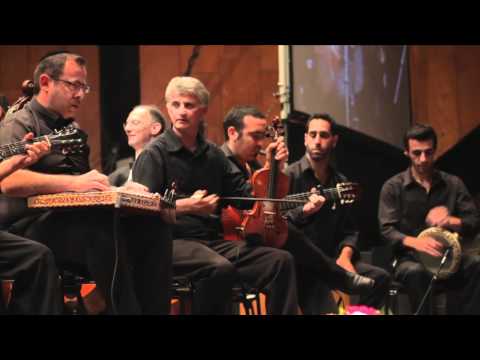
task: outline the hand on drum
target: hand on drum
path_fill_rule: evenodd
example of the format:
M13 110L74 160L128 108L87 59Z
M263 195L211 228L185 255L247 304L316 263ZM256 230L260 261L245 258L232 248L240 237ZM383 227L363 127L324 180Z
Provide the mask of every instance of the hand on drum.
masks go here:
M443 245L437 241L433 238L428 236L420 238L415 238L415 239L411 244L411 246L415 248L418 251L420 251L428 254L434 257L439 257L443 255Z

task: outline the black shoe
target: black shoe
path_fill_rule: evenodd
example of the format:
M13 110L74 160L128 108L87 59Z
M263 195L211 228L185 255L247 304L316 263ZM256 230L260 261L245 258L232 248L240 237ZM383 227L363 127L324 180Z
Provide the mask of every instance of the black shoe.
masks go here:
M344 289L339 289L351 295L362 295L370 293L373 288L375 284L374 280L368 277L363 276L346 271L347 278Z

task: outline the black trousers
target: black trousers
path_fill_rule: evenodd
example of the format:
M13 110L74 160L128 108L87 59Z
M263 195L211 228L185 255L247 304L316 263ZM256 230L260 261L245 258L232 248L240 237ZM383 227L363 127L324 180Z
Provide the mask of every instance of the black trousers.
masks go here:
M243 241L204 241L188 239L174 239L173 244L173 271L176 276L189 276L193 281L196 288L193 309L193 314L229 314L231 307L232 287L237 283L244 283L263 291L267 294L267 310L269 314L298 314L298 308L296 278L294 260L290 253L283 250L254 245L250 245Z
M389 291L392 279L391 275L385 270L379 267L361 261L357 261L353 263L353 264L358 274L371 278L375 280L375 286L369 294L361 295L358 301L359 304L369 306L374 308L379 309L384 305Z
M62 314L62 295L59 286L59 280L57 270L52 252L45 246L37 242L8 233L4 231L0 231L0 279L13 279L14 281L11 300L8 312L12 314L23 314L27 315L42 314Z
M306 305L314 302L313 298L317 298L319 303L324 302L317 294L324 294L324 291L316 291L317 285L314 284L318 281L324 283L327 287L344 291L348 280L345 270L336 264L336 260L326 254L306 236L300 229L289 223L289 229L288 240L284 248L293 254L297 265L300 303ZM358 274L369 277L375 280L375 285L371 293L361 296L359 302L363 305L379 308L384 304L389 287L390 281L390 276L386 270L358 261L353 262ZM305 313L310 312L302 307Z
M62 268L72 269L82 275L91 277L96 283L98 288L107 299L107 312L123 314L168 314L170 309L171 265L172 248L170 227L161 221L158 216L132 216L115 218L113 209L84 209L72 211L48 211L22 229L24 235L49 247L55 255L56 262Z
M447 291L447 307L454 302L460 314L480 314L480 257L471 255L462 255L460 266L457 272L447 279L437 281L437 285L443 288ZM406 256L398 260L398 264L395 270L395 279L400 282L405 286L413 312L417 310L432 278L432 274L427 271L422 264L418 262L414 256ZM431 306L429 302L430 298L428 298L422 309L421 314L428 314Z

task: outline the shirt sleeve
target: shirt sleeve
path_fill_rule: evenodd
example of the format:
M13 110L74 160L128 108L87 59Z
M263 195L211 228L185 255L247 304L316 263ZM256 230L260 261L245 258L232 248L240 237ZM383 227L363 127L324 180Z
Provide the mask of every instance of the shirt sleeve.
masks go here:
M147 186L150 192L155 193L163 194L167 187L166 180L165 165L165 161L160 151L155 151L157 148L149 148L144 150L143 150L135 162L132 171L132 180L145 186Z
M303 209L304 205L302 204L291 209L286 212L286 216L288 220L297 227L301 228L308 225L313 221L314 217L313 215L307 216L304 214ZM285 174L290 177L290 184L289 195L294 194L300 192L300 190L295 188L296 180L300 177L300 173L297 167L290 166L285 170Z
M398 227L401 221L400 195L396 189L394 184L388 181L383 186L380 195L378 216L380 228L380 232L383 238L392 245L394 252L404 248L403 240L407 235L398 230Z
M235 171L230 161L223 153L219 153L219 160L221 163L223 168L222 189L222 197L252 197L252 187L248 181L245 178L241 171ZM254 206L254 201L244 201L222 200L221 205L223 207L230 205L238 209L250 209Z
M19 141L21 141L25 135L29 132L34 132L33 126L27 121L23 121L17 118L16 114L3 120L0 129L0 144L4 145Z

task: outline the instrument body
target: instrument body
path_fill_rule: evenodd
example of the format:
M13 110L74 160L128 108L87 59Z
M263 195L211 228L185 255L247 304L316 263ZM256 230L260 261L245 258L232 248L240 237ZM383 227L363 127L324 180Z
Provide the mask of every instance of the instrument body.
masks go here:
M288 224L281 211L279 202L265 201L257 201L252 210L248 212L242 224L244 236L257 235L261 237L264 245L278 248L282 248L286 243L288 236ZM262 169L256 172L252 177L252 185L255 197L263 198L280 199L285 197L289 191L289 184L290 178L286 175L279 171L276 161L270 169Z
M6 116L10 114L12 114L20 110L32 99L34 90L34 82L31 80L26 80L22 82L21 90L22 92L22 96L17 99L9 108L6 113Z
M458 233L454 233L439 227L431 227L421 232L418 236L418 238L427 237L431 237L443 245L445 249L450 248L450 251L444 264L438 275L438 279L447 279L457 271L460 265L462 249L461 247ZM429 272L436 275L443 257L434 257L428 254L422 252L418 252L418 257L420 261Z
M288 225L287 221L280 210L278 202L264 201L256 201L252 210L247 213L242 223L243 232L245 237L252 235L261 239L264 245L278 248L282 248L286 243L288 236ZM288 194L290 185L290 178L281 171L279 161L275 159L275 151L272 151L270 167L257 170L253 175L251 180L254 198L262 198L279 199L283 198ZM284 128L279 118L275 118L269 128L269 132L273 135L273 141L276 141L282 134Z
M45 208L52 209L56 208L67 209L73 209L87 207L109 207L119 209L124 209L134 213L143 213L158 214L168 223L175 223L175 203L173 195L167 193L163 197L158 194L140 193L117 189L110 191L106 191L79 193L61 193L29 197L27 203L29 208Z
M224 240L235 241L244 240L244 230L242 225L244 220L248 213L248 210L240 210L230 206L227 207L222 209L221 214L221 218L223 229L223 236Z

